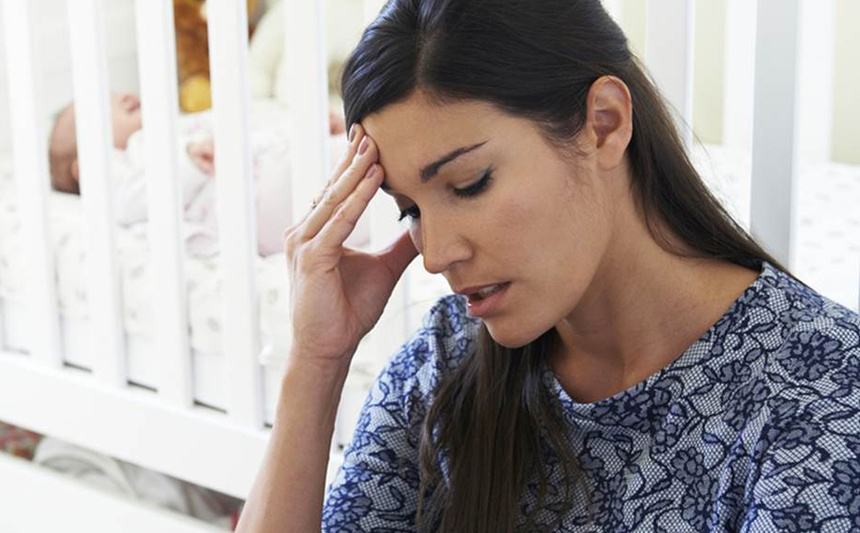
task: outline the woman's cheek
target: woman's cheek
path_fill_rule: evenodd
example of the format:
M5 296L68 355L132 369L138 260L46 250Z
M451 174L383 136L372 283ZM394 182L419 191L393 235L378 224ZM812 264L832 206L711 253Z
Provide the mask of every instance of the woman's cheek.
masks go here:
M423 251L423 245L420 228L417 222L412 222L409 227L409 233L412 241L415 247L420 255Z

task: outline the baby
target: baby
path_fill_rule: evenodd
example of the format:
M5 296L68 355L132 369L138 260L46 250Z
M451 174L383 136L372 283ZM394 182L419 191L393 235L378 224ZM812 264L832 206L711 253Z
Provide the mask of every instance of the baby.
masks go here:
M261 255L283 252L282 231L291 222L291 210L287 121L283 109L271 101L254 101L251 106L251 131L249 142L255 182L258 250ZM177 173L181 186L185 220L192 223L186 239L191 253L206 254L217 252L217 218L215 214L214 157L210 112L180 116L176 134L180 143ZM109 97L114 149L111 155L111 169L115 217L124 226L147 219L145 162L140 98L129 93L114 93ZM80 195L80 173L78 164L74 106L70 104L57 115L49 140L49 164L52 188L58 191ZM329 117L331 167L345 149L344 126L342 118L332 112ZM351 244L356 245L365 237L360 230Z

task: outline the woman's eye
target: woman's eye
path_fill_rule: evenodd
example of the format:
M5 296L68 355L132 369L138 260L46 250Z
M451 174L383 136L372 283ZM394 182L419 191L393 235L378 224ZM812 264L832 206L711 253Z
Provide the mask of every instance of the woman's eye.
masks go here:
M489 167L484 172L479 179L475 183L464 188L452 188L454 195L463 198L474 197L486 190L493 178L493 168ZM413 221L420 218L420 211L416 204L400 211L398 222L408 218Z
M401 210L400 215L398 219L398 223L408 217L413 220L420 218L420 212L417 206L414 205L405 209Z
M488 186L493 177L493 168L489 167L484 172L479 180L470 186L460 189L456 188L452 189L454 194L459 197L471 197L476 196L484 191Z

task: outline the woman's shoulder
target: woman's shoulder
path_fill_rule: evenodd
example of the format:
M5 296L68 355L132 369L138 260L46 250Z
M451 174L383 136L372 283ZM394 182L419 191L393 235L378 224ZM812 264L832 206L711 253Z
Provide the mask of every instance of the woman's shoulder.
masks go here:
M860 375L860 315L821 294L792 277L772 268L762 276L763 295L767 302L758 309L762 315L769 314L770 332L764 324L769 320L761 320L762 335L756 335L764 353L770 353L768 369L773 379L784 382L786 391L799 388L820 390L824 394L847 394Z

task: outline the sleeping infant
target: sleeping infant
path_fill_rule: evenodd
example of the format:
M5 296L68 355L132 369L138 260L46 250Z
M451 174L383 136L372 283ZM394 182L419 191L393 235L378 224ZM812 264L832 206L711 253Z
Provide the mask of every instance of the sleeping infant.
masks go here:
M263 256L283 252L282 231L292 222L290 190L290 167L288 139L288 121L283 107L271 100L251 102L249 147L252 160L259 253ZM180 181L186 228L186 243L190 252L196 255L208 255L217 251L217 217L215 213L216 200L214 150L211 132L211 113L204 112L179 116L177 135L179 143L177 177ZM125 225L146 221L147 216L144 144L144 131L141 126L141 104L138 97L131 93L115 94L111 95L110 110L114 148L111 154L110 167L114 197L114 212L118 223ZM61 192L79 194L81 177L78 165L74 107L71 103L57 115L49 140L49 164L52 188ZM343 130L343 119L332 113L329 126L329 167L333 168L346 149L347 144ZM368 236L361 226L346 244L353 246L362 245Z

